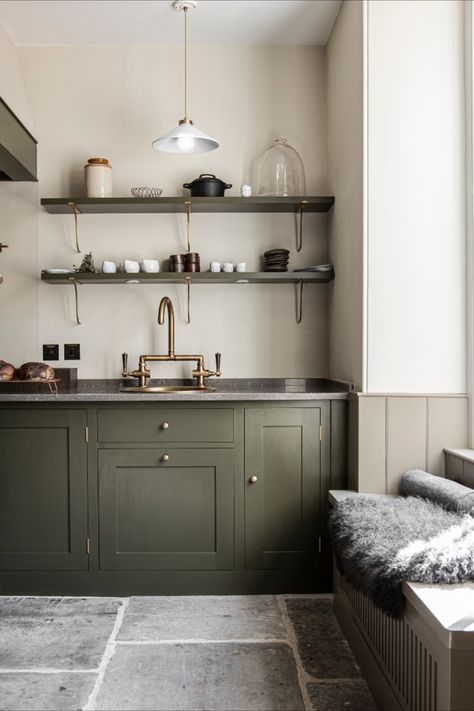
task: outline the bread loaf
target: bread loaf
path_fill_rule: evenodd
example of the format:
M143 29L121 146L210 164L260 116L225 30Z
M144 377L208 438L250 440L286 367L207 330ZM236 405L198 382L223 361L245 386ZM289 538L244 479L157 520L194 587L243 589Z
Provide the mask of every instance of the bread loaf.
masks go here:
M2 360L0 360L0 381L8 381L13 379L15 375L15 369L13 365Z
M48 381L54 379L55 373L53 368L44 363L38 362L28 362L21 365L17 372L18 378L24 380L40 379L41 380Z

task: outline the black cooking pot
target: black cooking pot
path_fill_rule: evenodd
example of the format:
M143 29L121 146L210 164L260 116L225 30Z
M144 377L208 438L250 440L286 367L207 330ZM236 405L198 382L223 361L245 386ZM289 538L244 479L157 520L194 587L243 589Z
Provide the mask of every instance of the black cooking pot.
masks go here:
M232 187L233 186L217 178L212 174L202 174L196 179L190 183L183 184L183 187L191 190L191 197L215 197L224 196L224 191Z

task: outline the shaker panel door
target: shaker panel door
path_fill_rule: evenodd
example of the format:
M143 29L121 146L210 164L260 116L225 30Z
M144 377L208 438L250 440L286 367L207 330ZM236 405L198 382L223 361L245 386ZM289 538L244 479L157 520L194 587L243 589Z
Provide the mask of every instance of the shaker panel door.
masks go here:
M100 570L152 571L157 570L216 570L233 568L234 532L233 450L177 449L170 447L166 449L109 449L99 451L99 494ZM162 455L166 455L170 458L165 462Z
M319 431L322 413L319 408L266 408L262 409L247 409L245 415L245 511L246 567L250 569L300 569L308 567L316 560L318 520L320 513L320 446Z
M85 411L50 410L0 410L0 569L4 571L35 571L87 570L88 558L86 551L87 525L87 464L85 434L86 418Z

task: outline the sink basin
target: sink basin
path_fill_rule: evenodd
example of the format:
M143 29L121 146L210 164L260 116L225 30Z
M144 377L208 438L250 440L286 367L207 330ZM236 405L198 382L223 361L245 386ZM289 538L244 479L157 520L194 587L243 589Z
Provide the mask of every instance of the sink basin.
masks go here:
M172 386L146 386L142 387L138 386L127 387L123 387L119 390L124 393L190 393L211 392L216 390L216 388L209 387L185 386L176 385Z

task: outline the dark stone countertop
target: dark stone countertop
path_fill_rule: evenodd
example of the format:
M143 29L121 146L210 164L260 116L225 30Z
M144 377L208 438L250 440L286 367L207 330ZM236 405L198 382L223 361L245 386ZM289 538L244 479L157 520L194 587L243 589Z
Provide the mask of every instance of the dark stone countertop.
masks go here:
M213 378L208 381L210 387L217 388L213 391L174 393L124 393L120 389L136 385L135 379L106 379L98 380L90 379L78 380L77 385L70 387L60 386L59 394L51 394L47 384L16 384L0 383L0 402L117 402L206 401L210 402L223 401L286 401L309 400L347 399L350 388L348 384L324 379L289 378L251 379L219 379ZM152 380L151 385L191 385L192 381L174 380Z

